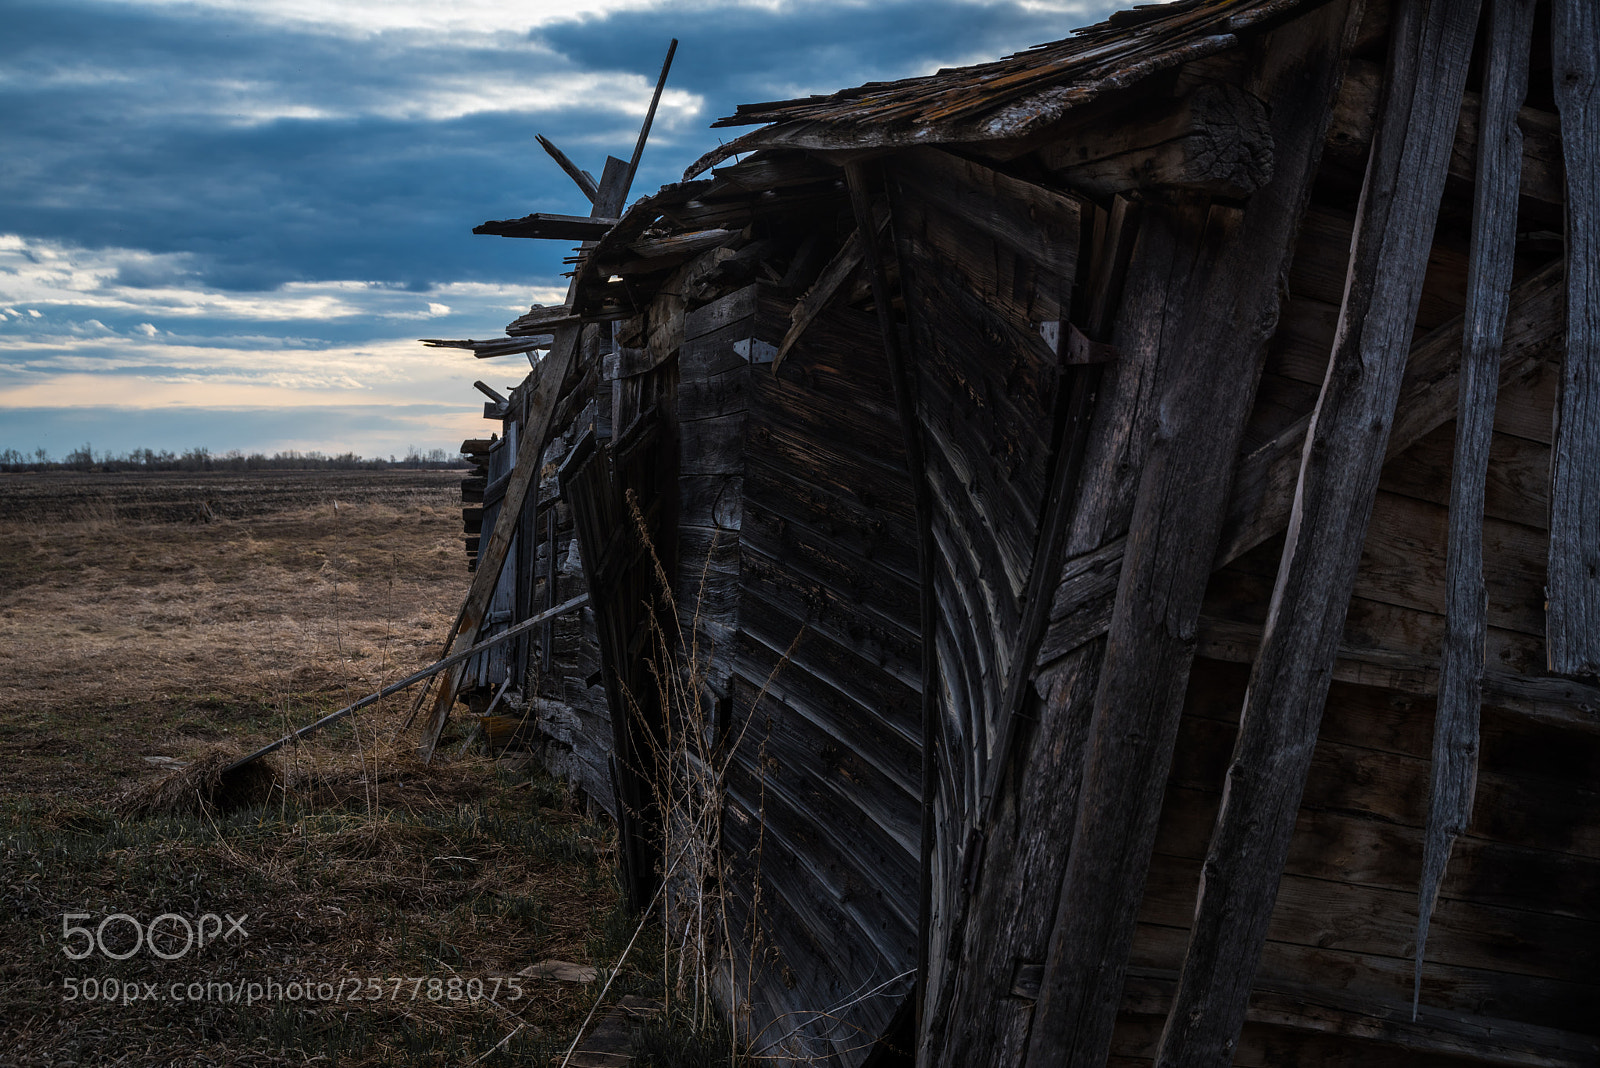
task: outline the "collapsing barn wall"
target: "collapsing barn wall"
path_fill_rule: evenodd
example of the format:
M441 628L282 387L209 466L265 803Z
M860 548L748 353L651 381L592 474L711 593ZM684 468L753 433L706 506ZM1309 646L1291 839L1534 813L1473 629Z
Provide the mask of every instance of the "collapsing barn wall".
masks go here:
M927 1064L1594 1063L1599 864L1593 786L1600 767L1599 692L1583 677L1583 640L1571 624L1600 593L1567 568L1595 535L1583 526L1587 357L1580 248L1593 169L1560 136L1583 127L1583 53L1600 31L1554 0L1565 41L1545 60L1553 24L1529 2L1492 0L1474 64L1475 4L1238 2L1157 8L996 64L822 98L741 109L740 120L772 124L726 148L755 155L639 202L599 237L570 307L529 313L542 323L581 313L605 322L560 427L595 396L597 462L609 463L608 515L625 516L623 485L642 486L694 674L727 766L717 895L731 907L723 995L758 1050L859 1064L889 1028ZM600 674L638 672L643 574L613 570L600 530L581 562L597 602ZM603 708L629 708L609 681L602 707L566 735L594 788L646 798L651 774ZM629 476L628 428L661 444L655 483ZM642 801L614 806L638 849L665 817ZM1515 83L1519 55L1533 66L1525 107ZM642 729L660 732L674 710L651 707ZM1467 551L1480 543L1482 595Z

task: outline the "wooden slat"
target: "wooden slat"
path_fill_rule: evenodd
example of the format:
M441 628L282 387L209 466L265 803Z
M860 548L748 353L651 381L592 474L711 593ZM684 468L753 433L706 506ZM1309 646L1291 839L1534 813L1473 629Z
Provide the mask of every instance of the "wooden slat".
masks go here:
M1591 0L1552 0L1553 75L1567 175L1566 249L1567 279L1566 349L1556 415L1551 474L1551 533L1548 578L1549 611L1547 624L1550 670L1564 675L1600 675L1600 12Z
M1487 619L1487 594L1483 571L1483 515L1503 338L1514 266L1518 188L1523 140L1515 119L1526 93L1535 0L1490 0L1487 57L1479 132L1472 242L1451 489L1448 541L1446 627L1434 737L1431 794L1416 930L1413 1017L1419 1002L1430 921L1454 840L1465 831L1471 817L1476 781Z
M1477 2L1423 4L1420 0L1402 0L1396 11L1385 108L1369 163L1336 344L1302 460L1290 530L1262 646L1245 703L1238 744L1207 862L1188 953L1157 1058L1159 1066L1227 1065L1239 1031L1266 934L1310 759L1401 387L1476 28Z
M1230 478L1278 314L1278 278L1286 270L1321 155L1328 113L1341 75L1354 22L1345 3L1335 3L1274 37L1250 89L1274 103L1270 131L1275 162L1271 180L1241 209L1211 205L1178 324L1163 333L1162 347L1181 354L1161 402L1161 428L1140 478L1093 711L1075 827L1030 1041L1030 1063L1097 1063L1108 1054L1120 989L1187 687L1197 622L1230 494Z

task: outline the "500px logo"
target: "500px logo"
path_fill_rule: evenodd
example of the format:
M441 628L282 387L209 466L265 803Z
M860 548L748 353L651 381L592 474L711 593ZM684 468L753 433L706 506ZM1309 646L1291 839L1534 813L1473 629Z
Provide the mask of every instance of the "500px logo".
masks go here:
M216 941L244 940L250 936L244 926L249 914L236 918L230 914L205 913L193 919L175 913L164 913L144 924L131 914L117 913L104 916L94 928L76 925L74 921L92 919L91 912L62 914L62 951L71 960L81 960L98 951L103 957L124 961L145 949L162 960L177 960Z

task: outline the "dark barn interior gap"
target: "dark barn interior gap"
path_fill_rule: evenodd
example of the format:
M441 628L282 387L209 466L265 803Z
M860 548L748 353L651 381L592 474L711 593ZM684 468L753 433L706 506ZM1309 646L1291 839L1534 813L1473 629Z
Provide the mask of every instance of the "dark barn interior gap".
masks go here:
M533 364L521 385L484 405L497 433L464 444L463 522L472 587L452 638L462 649L585 594L590 601L467 660L433 698L426 748L463 702L492 744L525 746L616 819L635 905L683 877L664 859L686 698L717 766L704 776L728 921L716 946L721 999L762 1055L843 1065L1600 1065L1600 404L1596 358L1600 21L1588 0L1182 0L1143 8L1003 60L818 97L746 106L718 124L759 127L704 156L682 181L626 204L643 141L596 180L552 144L540 143L594 207L589 216L529 215L479 232L580 242L566 304L533 308L488 340L428 342Z

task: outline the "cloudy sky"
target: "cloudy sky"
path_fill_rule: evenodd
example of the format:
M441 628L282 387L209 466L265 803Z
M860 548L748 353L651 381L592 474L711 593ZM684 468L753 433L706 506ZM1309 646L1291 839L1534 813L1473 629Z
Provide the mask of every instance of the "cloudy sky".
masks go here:
M628 156L669 38L682 41L633 196L656 190L728 132L707 129L740 102L785 98L991 58L1066 35L1120 5L1111 0L520 0L0 0L0 447L60 455L87 442L98 452L134 449L311 450L379 455L455 445L485 428L473 378L509 386L527 369L522 356L477 362L466 352L422 348L416 337L491 337L532 302L563 298L559 245L471 235L475 223L540 211L587 213L588 205L533 141L542 132L596 175L606 154Z

